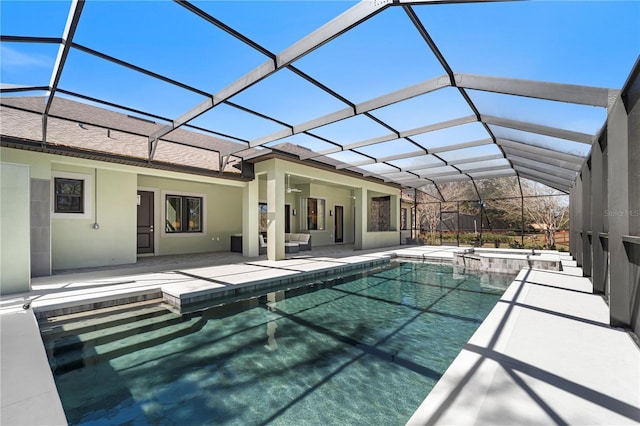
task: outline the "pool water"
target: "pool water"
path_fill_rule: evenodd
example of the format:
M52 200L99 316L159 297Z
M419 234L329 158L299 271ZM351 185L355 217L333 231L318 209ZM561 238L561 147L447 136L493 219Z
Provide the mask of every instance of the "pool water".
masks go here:
M201 425L222 424L247 425L277 424L288 425L404 425L498 300L514 277L493 275L490 280L480 275L456 274L450 265L393 262L390 266L313 285L309 288L272 292L262 297L181 317L173 314L158 330L142 331L134 336L101 344L101 340L81 342L82 361L63 368L54 367L63 363L54 350L50 350L55 379L68 421L72 424L152 424Z

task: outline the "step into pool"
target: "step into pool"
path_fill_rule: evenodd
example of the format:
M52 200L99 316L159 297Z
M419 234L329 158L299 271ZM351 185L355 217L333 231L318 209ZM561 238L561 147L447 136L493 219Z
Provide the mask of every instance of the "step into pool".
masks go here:
M463 274L448 265L394 261L388 266L295 288L272 291L261 296L184 315L175 314L154 303L132 309L125 307L98 315L63 318L41 325L42 336L69 424L166 424L195 425L226 424L249 425L275 424L354 425L370 424L399 425L405 424L513 280L513 276L499 275Z

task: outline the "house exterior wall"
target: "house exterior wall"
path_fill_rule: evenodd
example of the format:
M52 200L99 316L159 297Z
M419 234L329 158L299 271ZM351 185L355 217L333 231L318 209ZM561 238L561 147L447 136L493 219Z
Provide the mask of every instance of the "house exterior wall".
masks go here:
M93 188L86 188L87 192L91 192L91 213L89 218L57 218L53 216L51 220L52 250L52 269L55 270L136 263L135 239L136 229L136 174L98 168L92 168L66 164L52 163L52 172L67 172L92 176Z
M247 196L246 188L252 183L133 166L3 147L0 152L3 161L20 165L28 171L27 187L24 193L29 194L29 182L36 180L49 184L51 199L49 216L51 241L51 271L135 263L137 258L137 190L150 190L154 193L155 255L183 254L212 251L229 251L231 235L242 234L248 229L243 225L244 207L255 205L257 218L257 202L267 200L267 185L257 180L255 195ZM278 176L290 173L316 180L303 188L303 192L287 194L281 200L291 206L291 232L299 232L304 218L300 206L300 197L307 196L324 199L326 203L325 230L313 231L313 247L334 244L334 215L329 215L338 204L344 208L344 243L363 249L397 245L400 240L399 188L278 159L256 163L257 179L263 179L269 169ZM171 234L164 231L165 197L170 194L202 196L204 206L203 234ZM80 214L62 214L54 212L54 177L82 177L85 183L85 211ZM390 196L390 231L368 232L367 217L371 196ZM364 194L363 216L354 217L357 194ZM29 202L18 221L29 229ZM31 264L28 255L26 264L17 269L29 273ZM29 232L25 238L12 238L29 247ZM277 186L285 193L284 179L279 179ZM272 219L281 217L278 212L271 212ZM3 218L3 226L12 222ZM15 171L7 169L7 174L12 175ZM277 229L285 228L280 224Z
M351 197L351 192L349 189L323 185L319 184L310 184L310 197L326 200L326 229L323 231L311 231L314 246L322 246L334 244L335 220L335 216L329 216L329 211L335 214L335 205L340 205L344 207L344 243L353 244L354 240L353 223L353 201ZM304 217L302 213L297 216L298 227L300 222ZM296 208L300 211L300 206L299 202Z
M30 193L30 184L29 167L25 165L5 163L0 164L0 295L30 291L30 224L29 217Z
M61 174L87 176L87 213L79 217L62 217L53 213L53 203L50 214L51 246L51 267L53 271L59 270L135 263L137 258L136 238L137 216L137 191L139 187L156 187L155 214L159 219L164 206L163 193L196 193L206 195L206 232L202 235L192 236L166 236L157 231L159 241L157 255L191 253L207 251L228 251L230 247L230 235L242 232L242 193L246 182L227 180L97 161L1 147L0 154L2 161L17 164L27 169L28 178L51 182L51 201L53 197L53 176ZM4 205L2 219L3 235L12 245L29 243L29 231L25 238L11 237L9 232L4 232L5 228L17 229L24 224L29 227L29 202L20 216L13 219L5 218ZM14 173L18 178L20 173L12 168L5 170L7 177L3 182L12 182ZM18 270L29 273L30 260L27 255L26 265L21 265ZM24 194L30 194L28 186Z
M333 211L336 204L344 206L344 223L345 243L353 243L357 249L366 249L398 245L400 241L400 222L399 205L400 189L388 185L380 184L366 180L308 166L295 162L278 159L273 159L260 162L255 165L255 172L258 179L263 179L270 169L274 167L282 173L313 179L312 183L296 186L302 191L294 194L286 194L284 203L288 203L297 210L297 215L292 218L292 232L300 231L300 224L304 217L300 207L300 199L304 197L311 197L325 199L327 213L325 217L327 230L321 231L311 231L313 247L330 245L334 244L334 217L328 214L329 209ZM391 208L390 214L391 230L382 232L368 232L368 215L371 197L389 195ZM267 195L267 185L260 181L259 197L260 201L266 201ZM362 193L367 198L360 204L357 199ZM286 193L286 184L281 190ZM357 213L354 218L354 205Z
M137 182L138 187L156 189L155 214L157 225L155 235L159 240L159 255L194 253L203 252L230 251L230 236L242 233L243 201L242 187L208 183L145 175L139 175ZM165 203L165 198L167 194L183 195L188 194L202 196L204 201L205 227L203 234L166 234L163 222Z

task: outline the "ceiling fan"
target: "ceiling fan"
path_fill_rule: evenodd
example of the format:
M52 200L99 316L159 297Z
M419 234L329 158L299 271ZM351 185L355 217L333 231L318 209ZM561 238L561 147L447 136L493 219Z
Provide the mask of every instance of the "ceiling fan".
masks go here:
M296 193L303 192L299 189L294 187L292 188L290 184L290 175L287 175L287 181L288 179L287 186L287 193Z

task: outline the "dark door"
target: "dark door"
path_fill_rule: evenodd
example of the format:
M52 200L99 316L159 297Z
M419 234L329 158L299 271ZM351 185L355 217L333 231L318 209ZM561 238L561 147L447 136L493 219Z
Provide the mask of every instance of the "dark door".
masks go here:
M138 191L137 222L137 254L154 253L154 193L147 191Z
M285 229L285 233L291 233L290 226L290 206L289 204L285 204L285 223L284 221Z
M343 206L334 206L335 210L335 216L334 214L335 222L335 243L343 243L344 239Z

